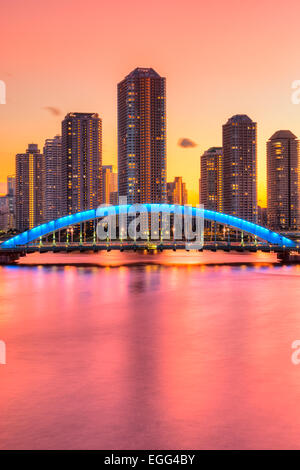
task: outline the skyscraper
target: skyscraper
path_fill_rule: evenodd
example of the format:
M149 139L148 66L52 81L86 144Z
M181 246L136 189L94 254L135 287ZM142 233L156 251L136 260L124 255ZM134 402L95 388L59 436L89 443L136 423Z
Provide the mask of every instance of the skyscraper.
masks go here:
M182 177L175 177L174 181L172 182L168 182L167 185L167 202L170 204L177 204L184 205L188 203L188 193L186 188L186 184L183 182Z
M63 200L62 189L62 151L61 136L57 135L52 139L46 139L43 152L44 156L45 176L45 221L47 222L58 218L63 215L63 209L62 204Z
M201 204L203 204L205 209L221 212L223 211L223 151L222 147L210 147L201 157L201 169L200 192L199 199Z
M9 214L8 227L12 229L16 228L15 212L16 210L16 177L14 176L8 176L7 179L7 192L8 202Z
M136 68L118 84L118 166L119 178L118 187L120 196L127 196L129 203L155 203L166 202L166 80L151 68Z
M25 154L16 154L16 228L20 231L30 229L42 223L43 223L44 203L44 178L43 155L41 154L37 144L29 144Z
M235 115L229 119L223 127L223 209L225 213L239 217L255 223L257 219L257 173L256 169L257 139L257 124L250 119L247 115Z
M296 136L290 130L281 130L276 132L272 135L267 143L267 195L268 205L267 209L268 215L268 223L270 227L275 230L296 230L300 227L299 210L299 143Z
M118 190L118 176L117 172L114 172L114 169L112 165L103 165L102 168L102 174L103 196L103 203L106 204L115 204L117 203L116 199L116 195Z
M97 208L102 199L102 122L97 113L68 113L62 123L62 195L63 199L62 206L62 210L63 214L70 214L85 210Z

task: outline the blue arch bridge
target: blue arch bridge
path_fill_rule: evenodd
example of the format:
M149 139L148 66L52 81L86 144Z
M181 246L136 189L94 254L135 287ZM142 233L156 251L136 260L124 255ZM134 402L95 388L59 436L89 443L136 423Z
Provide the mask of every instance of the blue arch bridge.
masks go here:
M118 205L116 206L101 206L96 209L65 216L38 226L8 239L0 243L0 264L11 263L28 254L36 252L42 253L51 252L69 252L78 251L82 252L106 250L135 250L161 251L166 250L189 249L186 241L180 241L171 236L165 237L160 233L159 239L154 241L149 239L136 241L118 235L118 239L112 240L107 236L106 240L97 240L97 223L105 217L116 214L119 218L123 214L130 214L130 205ZM219 250L225 251L252 252L260 251L277 253L278 258L283 261L296 260L300 259L300 243L279 233L274 232L264 227L230 215L196 207L190 208L192 217L204 217L204 243L198 251L209 250L215 252ZM179 213L184 214L184 206L164 204L146 204L142 206L148 214L156 213L173 215Z

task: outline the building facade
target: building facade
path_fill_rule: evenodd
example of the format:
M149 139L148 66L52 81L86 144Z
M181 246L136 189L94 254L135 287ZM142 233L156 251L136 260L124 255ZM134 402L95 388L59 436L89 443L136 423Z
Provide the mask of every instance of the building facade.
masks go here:
M62 123L62 211L64 215L97 208L102 200L102 122L98 114L94 113L68 113Z
M118 190L118 175L116 171L115 173L113 166L111 165L103 165L102 168L102 178L103 194L103 198L102 200L104 204L111 204L115 205L116 203L116 199L115 195L117 194Z
M57 219L63 215L63 209L62 205L63 201L62 186L62 141L61 136L57 135L52 139L46 139L43 152L44 157L45 179L45 211L44 216L45 222Z
M299 212L299 142L296 136L290 130L281 130L276 132L272 135L267 143L267 202L268 223L269 227L275 230L298 230L300 225Z
M170 204L177 204L184 205L188 203L188 193L186 188L186 184L183 182L182 177L175 177L174 181L172 182L168 182L167 185L167 202Z
M223 127L223 209L225 213L239 217L252 222L257 222L257 124L250 119L247 115L235 115L229 119Z
M266 227L268 226L267 213L267 209L266 207L262 207L258 205L258 210L257 223L262 226Z
M20 232L34 227L43 223L44 219L44 174L43 155L41 154L37 144L29 144L25 154L16 154L16 227Z
M166 202L167 197L166 190L166 80L151 68L136 68L118 84L118 184L119 196L127 196L128 203L155 203Z
M204 207L206 209L214 211L223 212L223 151L222 147L210 147L201 157L201 171L200 188L199 201Z
M8 176L7 179L7 191L8 203L9 213L8 228L11 229L15 229L16 227L15 213L16 211L16 177L14 176Z
M0 196L0 231L2 231L6 232L9 228L9 203L8 196L6 195L4 196Z

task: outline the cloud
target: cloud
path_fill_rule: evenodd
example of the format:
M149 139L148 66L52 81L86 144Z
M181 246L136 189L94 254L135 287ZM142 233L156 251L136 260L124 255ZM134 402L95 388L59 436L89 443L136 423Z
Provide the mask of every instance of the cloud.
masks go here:
M48 111L54 116L58 116L62 115L62 111L58 108L50 106L45 106L47 107L42 108Z
M193 148L197 146L197 144L195 142L188 138L180 138L178 142L178 146L182 147L183 148Z

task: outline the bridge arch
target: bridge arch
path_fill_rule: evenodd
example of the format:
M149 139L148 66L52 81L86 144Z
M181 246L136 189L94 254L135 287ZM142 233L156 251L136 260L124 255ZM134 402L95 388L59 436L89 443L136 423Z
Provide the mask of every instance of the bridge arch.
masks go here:
M112 214L119 214L123 212L128 212L130 205L119 205L115 206L101 206L97 209L90 210L62 217L52 221L33 228L9 239L0 244L0 249L11 249L26 245L42 237L69 226L103 217ZM192 216L200 216L207 220L232 227L249 233L272 244L284 247L296 247L296 243L290 239L268 229L254 223L226 214L199 208L193 206L192 211ZM148 212L160 212L164 211L168 213L180 212L184 213L184 206L164 204L145 204Z

